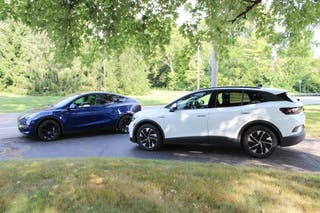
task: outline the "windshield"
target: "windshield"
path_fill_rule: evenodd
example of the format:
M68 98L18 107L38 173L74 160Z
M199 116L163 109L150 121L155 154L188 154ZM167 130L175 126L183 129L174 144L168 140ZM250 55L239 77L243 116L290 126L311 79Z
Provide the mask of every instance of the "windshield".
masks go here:
M77 94L76 96L72 96L65 99L54 105L55 108L58 108L63 107L72 101L77 97L79 96Z

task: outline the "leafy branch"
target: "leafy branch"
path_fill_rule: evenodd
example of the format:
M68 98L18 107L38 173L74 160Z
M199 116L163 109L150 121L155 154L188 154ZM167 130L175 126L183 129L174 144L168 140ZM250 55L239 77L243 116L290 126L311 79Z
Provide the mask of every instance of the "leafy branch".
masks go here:
M243 0L246 2L252 3L252 4L246 7L246 9L233 19L231 20L229 20L229 22L234 23L240 18L243 17L245 18L247 13L252 10L255 6L262 2L262 0Z

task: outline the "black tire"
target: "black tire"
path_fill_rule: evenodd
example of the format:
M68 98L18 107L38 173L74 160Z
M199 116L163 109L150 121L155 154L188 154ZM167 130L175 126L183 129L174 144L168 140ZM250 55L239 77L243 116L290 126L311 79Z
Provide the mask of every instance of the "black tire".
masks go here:
M137 142L139 145L139 147L145 150L152 151L158 150L161 147L163 138L158 128L155 126L151 124L143 124L137 131L136 136Z
M244 134L242 138L243 147L247 154L254 157L259 158L265 158L269 156L273 153L276 148L278 144L278 138L275 132L271 128L264 126L258 125L260 126L255 126L248 129Z
M38 127L37 131L37 135L40 140L45 141L50 141L55 140L59 138L61 134L61 130L60 126L56 121L52 120L43 120Z
M132 116L130 115L125 115L121 117L118 122L117 129L118 132L121 133L127 134L129 131L128 127L132 119Z

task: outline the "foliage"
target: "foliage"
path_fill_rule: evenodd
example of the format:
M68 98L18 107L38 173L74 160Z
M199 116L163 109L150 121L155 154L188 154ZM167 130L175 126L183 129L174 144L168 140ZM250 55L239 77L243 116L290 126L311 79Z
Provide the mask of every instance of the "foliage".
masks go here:
M142 56L132 48L127 48L120 55L116 52L104 55L102 51L97 51L93 49L94 45L88 43L82 47L82 54L76 57L68 64L64 64L60 61L56 61L54 56L55 46L48 38L47 34L43 32L36 32L32 30L24 24L9 20L0 22L0 41L0 90L20 94L53 94L57 95L70 94L75 92L93 90L105 90L127 94L144 93L148 91L149 85L147 80L146 65Z
M1 29L0 34L0 89L4 89L11 91L26 93L40 93L45 91L45 88L49 86L56 87L56 74L55 70L52 70L52 63L53 55L51 50L52 48L52 44L44 32L35 33L23 24L10 21L0 22Z
M313 29L320 21L320 2L316 0L297 1L287 0L278 1L246 0L242 1L226 0L215 1L157 0L150 1L146 0L126 0L122 1L110 0L97 0L93 1L87 0L58 0L26 1L20 0L0 1L0 19L12 18L19 20L35 29L45 29L58 48L60 55L69 57L82 48L83 43L90 41L97 43L98 48L104 45L107 49L122 50L134 44L148 56L155 51L157 47L162 47L169 42L171 28L178 16L177 9L182 6L189 13L191 18L181 26L181 31L197 46L199 42L204 40L212 42L217 52L221 55L226 51L225 47L235 42L238 35L246 31L244 18L256 24L258 36L267 38L268 42L277 43L299 40L304 33ZM200 26L203 22L205 26Z

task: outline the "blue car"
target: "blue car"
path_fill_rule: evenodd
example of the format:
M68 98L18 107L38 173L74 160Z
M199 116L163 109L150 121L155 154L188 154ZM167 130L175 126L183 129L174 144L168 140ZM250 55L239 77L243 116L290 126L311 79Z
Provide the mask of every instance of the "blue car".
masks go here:
M58 103L52 107L46 108L47 109L36 110L22 114L18 119L18 128L21 133L36 137L43 141L50 141L59 138L62 134L67 133L104 129L109 130L115 130L124 133L128 133L128 126L131 121L133 113L140 111L141 107L140 103L131 98L116 94L101 92L90 92L70 97Z

